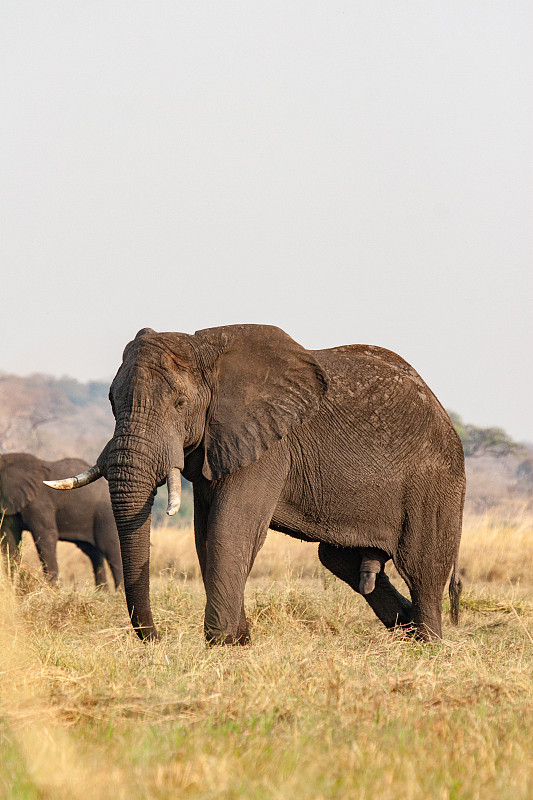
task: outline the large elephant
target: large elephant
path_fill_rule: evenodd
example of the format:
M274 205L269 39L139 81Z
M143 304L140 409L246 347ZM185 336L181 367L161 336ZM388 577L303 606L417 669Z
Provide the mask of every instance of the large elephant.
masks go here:
M0 532L4 550L9 550L11 557L17 558L23 530L28 530L32 534L46 577L52 581L57 580L58 572L56 549L58 540L73 542L91 559L96 586L107 586L104 558L108 561L116 587L122 586L123 580L119 540L106 485L96 484L76 495L60 494L51 491L43 482L74 471L85 470L90 466L82 460L69 458L54 462L48 462L26 453L8 453L0 456L0 504L3 517Z
M453 567L450 589L452 617L457 617L460 587L456 573L465 487L464 458L461 444L445 411L415 370L395 353L375 346L353 345L318 351L306 351L279 328L260 325L236 325L198 331L192 335L141 330L125 349L122 363L111 385L110 399L116 422L115 433L90 471L60 483L66 489L103 476L107 478L120 539L128 609L133 626L141 639L157 637L149 600L150 515L155 490L167 480L169 491L169 515L179 506L180 472L193 483L195 540L207 597L204 628L207 641L225 643L247 642L249 637L243 602L245 582L269 527L303 540L318 542L321 563L363 596L386 627L410 626L423 638L440 637L443 589ZM391 557L410 590L410 602L391 585L383 566Z

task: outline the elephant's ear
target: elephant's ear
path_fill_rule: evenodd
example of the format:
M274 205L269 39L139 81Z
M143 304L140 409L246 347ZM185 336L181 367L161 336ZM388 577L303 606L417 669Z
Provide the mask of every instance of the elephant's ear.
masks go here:
M324 371L311 354L276 327L256 325L240 325L200 332L196 335L206 335L220 355L215 360L212 383L212 400L207 416L204 440L205 452L203 474L209 480L220 478L255 461L276 442L284 437L295 427L315 414L327 389L327 379Z
M49 477L44 469L36 473L33 457L26 454L9 454L2 457L2 463L0 471L0 502L1 508L0 515L5 508L5 514L9 515L19 513L35 498L37 491L41 486L41 481ZM19 460L13 459L13 455L17 455Z

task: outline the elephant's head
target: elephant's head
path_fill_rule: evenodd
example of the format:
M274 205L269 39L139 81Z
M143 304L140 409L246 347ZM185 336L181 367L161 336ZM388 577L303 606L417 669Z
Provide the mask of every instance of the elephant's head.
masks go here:
M124 351L122 364L111 385L110 398L116 422L114 435L102 452L95 468L73 482L54 488L71 488L103 475L108 479L114 513L120 537L126 594L133 625L141 638L150 638L156 635L149 602L150 513L155 491L166 480L169 486L169 513L173 513L179 503L180 474L186 459L195 453L204 479L215 480L251 463L293 428L316 413L326 388L326 376L312 356L278 328L256 325L238 325L200 331L192 335L141 330Z
M46 464L27 453L8 453L0 456L0 514L11 515L20 513L29 504L34 500L42 480L47 477Z

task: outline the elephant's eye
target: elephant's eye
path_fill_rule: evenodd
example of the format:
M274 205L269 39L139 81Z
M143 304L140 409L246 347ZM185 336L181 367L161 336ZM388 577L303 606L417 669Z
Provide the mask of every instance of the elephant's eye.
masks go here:
M184 407L186 405L187 401L187 397L185 395L181 395L177 398L176 403L176 408L180 409Z

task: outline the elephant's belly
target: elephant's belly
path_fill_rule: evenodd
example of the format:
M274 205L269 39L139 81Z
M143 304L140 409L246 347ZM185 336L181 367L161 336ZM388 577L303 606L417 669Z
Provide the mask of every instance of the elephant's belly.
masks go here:
M76 543L77 542L85 542L90 544L94 544L94 536L91 532L84 529L66 528L68 529L59 529L58 536L59 540L63 541Z
M84 513L76 506L69 504L59 509L56 515L56 522L60 539L66 541L91 541L94 539L93 530L93 523L92 519L86 512Z
M395 542L397 542L401 526L401 515L391 507L388 514L384 512L383 504L379 510L374 503L362 504L346 503L338 509L328 509L329 513L307 511L298 504L282 499L278 504L270 525L273 529L305 541L324 542L341 547L378 547L391 554Z
M310 424L304 426L286 440L290 465L282 492L270 525L275 529L306 540L324 542L342 547L375 547L390 551L392 544L398 541L402 523L405 470L399 468L393 454L386 452L384 447L365 448L359 433L340 424L343 417L340 409L333 411L327 408Z

